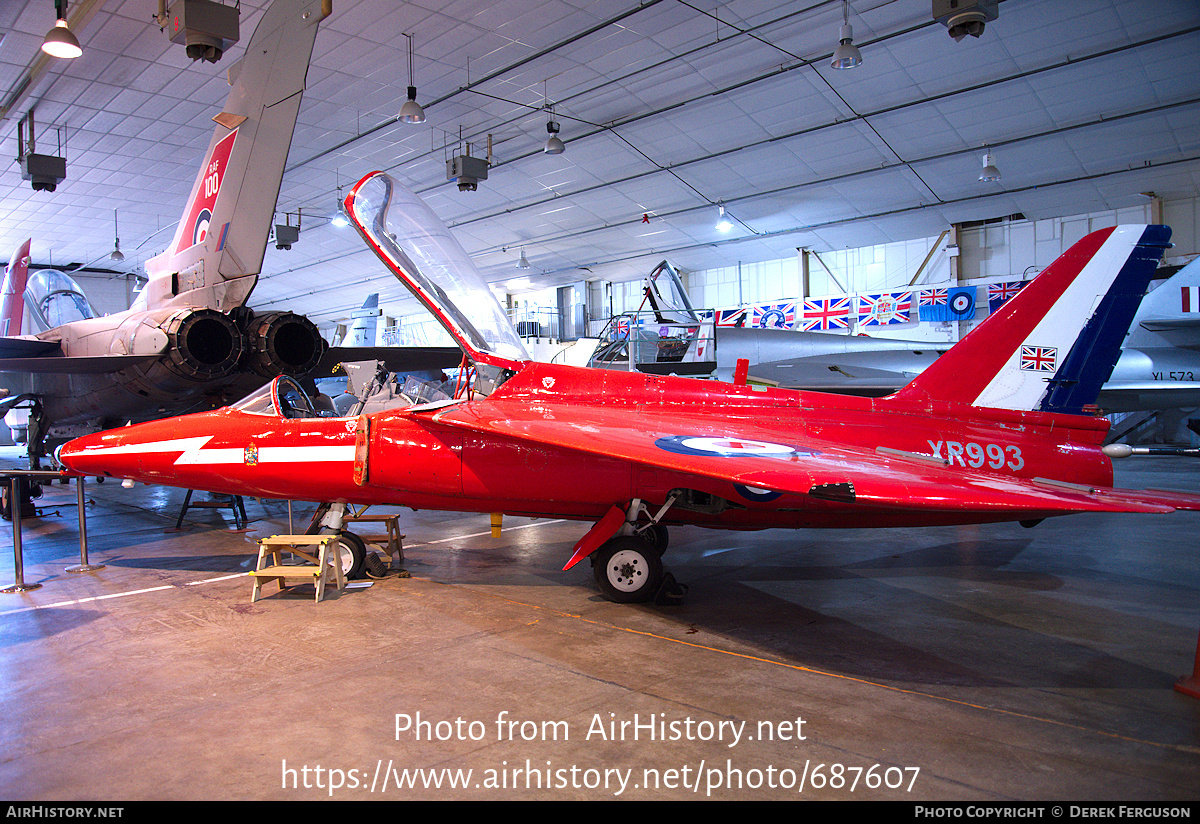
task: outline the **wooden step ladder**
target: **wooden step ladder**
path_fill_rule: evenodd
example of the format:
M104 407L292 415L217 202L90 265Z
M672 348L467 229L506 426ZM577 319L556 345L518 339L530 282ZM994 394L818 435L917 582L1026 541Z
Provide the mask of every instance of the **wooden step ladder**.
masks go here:
M332 577L338 591L344 590L346 584L337 550L337 534L319 535L279 535L260 538L256 569L249 573L254 579L251 602L256 602L260 597L262 585L268 581L277 580L281 591L286 588L286 579L304 579L315 584L316 590L315 601L320 602L323 598L326 585ZM285 550L309 562L305 564L282 564L282 554Z
M399 569L404 559L403 550L403 540L406 536L400 532L398 521L400 516L393 514L365 514L370 506L363 506L356 511L351 506L343 517L343 523L381 523L384 531L380 534L364 534L356 530L355 534L366 543L380 545L389 557L391 569Z

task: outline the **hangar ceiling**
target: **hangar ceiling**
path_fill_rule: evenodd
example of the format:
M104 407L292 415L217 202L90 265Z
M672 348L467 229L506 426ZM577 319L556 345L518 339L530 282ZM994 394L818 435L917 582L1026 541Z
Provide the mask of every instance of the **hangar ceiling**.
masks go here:
M591 2L584 0L333 1L333 15L321 24L276 216L300 213L301 238L288 252L269 247L252 307L301 311L323 325L348 316L370 290L396 300L401 290L382 275L352 230L330 226L338 191L372 170L386 170L418 192L448 224L493 284L527 277L532 286L641 277L663 257L688 270L792 256L798 246L824 250L936 235L949 224L1019 214L1039 218L1140 205L1149 191L1170 200L1200 196L1200 7L1192 0L1147 3L1121 0L1005 0L981 37L956 42L932 16L930 0L851 0L848 17L865 62L851 71L828 67L843 18L842 2L670 0ZM0 258L31 237L34 264L91 263L119 275L137 271L170 240L227 91L224 70L239 57L268 0L240 0L241 41L219 63L193 62L154 24L155 0L80 0L69 5L85 55L73 61L52 60L13 106L54 18L54 0L0 0L0 84L6 109L0 139L15 159L17 121L34 107L39 151L66 154L67 176L54 193L34 192L13 159L0 172ZM446 177L446 160L471 144L473 156L485 156L490 138L493 165L476 192L461 192ZM409 82L406 32L413 37L415 83L428 120L416 126L396 120ZM545 155L547 104L552 102L566 153ZM979 181L985 147L990 147L1003 179ZM716 230L717 203L724 203L735 227L725 235ZM115 209L125 263L112 264ZM522 249L532 267L515 268Z

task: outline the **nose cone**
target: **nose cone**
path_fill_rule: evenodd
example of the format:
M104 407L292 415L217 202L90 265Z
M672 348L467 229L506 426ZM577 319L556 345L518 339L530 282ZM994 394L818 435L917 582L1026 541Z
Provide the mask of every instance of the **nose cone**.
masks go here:
M77 474L101 477L136 477L138 455L129 451L128 438L122 435L139 427L128 427L124 429L95 433L74 439L61 446L57 452L58 461L69 470Z
M171 483L174 473L174 463L183 454L203 446L212 436L188 437L191 419L200 416L186 416L181 418L165 419L91 434L69 441L59 449L58 458L66 468L76 474L129 479L148 482Z

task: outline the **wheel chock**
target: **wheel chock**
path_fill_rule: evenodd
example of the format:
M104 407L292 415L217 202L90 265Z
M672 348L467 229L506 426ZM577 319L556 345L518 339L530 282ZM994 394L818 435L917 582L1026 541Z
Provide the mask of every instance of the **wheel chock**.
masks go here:
M689 587L678 582L670 572L664 572L662 581L654 599L656 605L666 606L681 605Z

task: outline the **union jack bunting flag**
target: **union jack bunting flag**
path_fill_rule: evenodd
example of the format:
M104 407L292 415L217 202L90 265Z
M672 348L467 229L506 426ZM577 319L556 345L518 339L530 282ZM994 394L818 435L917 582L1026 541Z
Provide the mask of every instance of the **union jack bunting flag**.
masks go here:
M923 321L942 322L973 319L975 313L976 287L950 287L921 291L918 301L918 309L919 319Z
M886 325L896 323L905 323L909 321L912 304L912 292L897 292L868 295L859 295L858 300L858 310L859 324L865 326Z
M715 315L715 326L734 326L736 327L745 326L749 314L749 310L745 308L738 308L734 309L717 309Z
M1056 361L1057 349L1053 347L1023 346L1021 348L1021 358L1020 369L1024 371L1047 372L1056 372Z
M988 288L988 296L989 312L994 312L1019 292L1029 281L1019 281L991 284Z
M850 324L850 298L846 296L816 299L804 299L802 309L802 317L799 328L803 331L815 331L835 329L848 329Z
M780 328L789 329L794 326L795 318L795 302L782 302L780 303L760 304L753 307L753 326L757 328Z
M948 301L948 289L944 288L938 288L929 290L923 290L919 293L918 304L919 307L932 306L946 306Z

